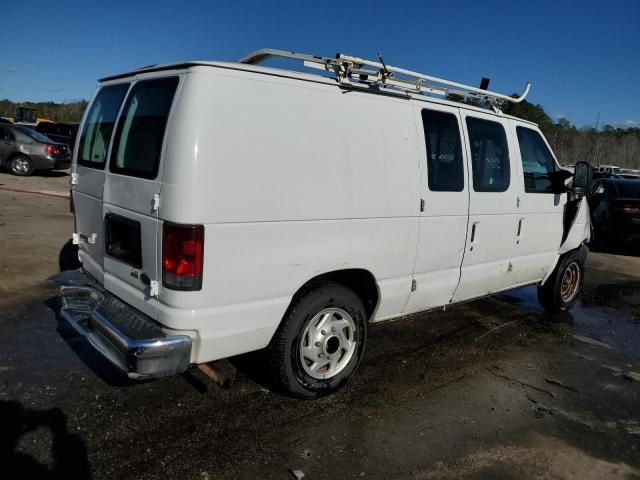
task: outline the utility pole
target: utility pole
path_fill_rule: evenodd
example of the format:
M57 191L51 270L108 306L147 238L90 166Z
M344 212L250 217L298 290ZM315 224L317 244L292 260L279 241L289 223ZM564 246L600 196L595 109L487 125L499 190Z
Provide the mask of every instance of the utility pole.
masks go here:
M599 148L599 136L598 129L600 114L600 112L598 112L595 127L595 134L593 150L594 150L594 165L598 166Z

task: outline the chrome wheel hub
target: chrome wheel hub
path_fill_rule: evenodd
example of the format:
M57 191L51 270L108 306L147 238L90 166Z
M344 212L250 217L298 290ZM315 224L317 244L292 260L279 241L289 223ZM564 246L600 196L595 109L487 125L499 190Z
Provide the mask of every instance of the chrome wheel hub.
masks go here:
M345 368L351 359L356 349L356 342L355 337L356 329L354 320L346 311L339 308L327 308L315 315L308 323L300 340L299 350L301 366L308 375L316 379L326 379L335 376Z
M581 279L581 269L577 262L573 262L568 266L563 275L561 285L560 293L563 302L567 303L572 301L578 293Z
M20 173L24 173L28 172L29 168L29 162L26 160L22 158L17 158L19 159L14 160L14 168L16 172Z

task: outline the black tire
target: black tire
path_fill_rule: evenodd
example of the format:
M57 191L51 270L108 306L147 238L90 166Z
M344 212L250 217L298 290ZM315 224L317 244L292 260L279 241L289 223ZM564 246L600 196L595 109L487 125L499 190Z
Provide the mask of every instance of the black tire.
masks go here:
M20 154L12 157L9 161L7 166L9 171L12 175L19 176L29 176L33 174L34 170L33 162L29 157L25 155Z
M352 376L361 361L365 348L367 332L367 315L361 299L351 290L341 285L328 283L316 286L303 292L295 297L267 349L270 382L275 389L292 396L300 398L316 398L336 391ZM339 350L338 357L344 360L342 369L330 378L313 378L305 369L300 349L301 342L306 329L317 316L328 309L345 311L352 320L355 327L353 334L355 345L350 356L346 357L346 350ZM347 337L329 332L329 336L323 344L323 348L330 343L329 337ZM340 316L338 312L336 317L339 321Z
M561 257L555 269L544 285L539 285L537 291L539 302L544 309L551 312L568 311L574 306L581 293L584 281L586 253L586 249L582 247L567 253Z
M75 270L81 267L81 264L78 258L78 245L73 244L72 240L68 240L62 248L59 254L59 267L60 271Z

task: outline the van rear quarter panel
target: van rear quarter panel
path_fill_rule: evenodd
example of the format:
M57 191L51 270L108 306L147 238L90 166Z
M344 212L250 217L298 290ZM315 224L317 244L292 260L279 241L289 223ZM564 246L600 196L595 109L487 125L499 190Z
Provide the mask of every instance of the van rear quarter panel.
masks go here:
M381 296L375 319L399 315L408 297L417 245L419 205L419 167L416 132L410 100L342 90L332 85L230 70L196 67L188 73L174 111L166 147L161 192L160 218L168 222L205 224L204 284L201 292L175 292L161 287L159 321L171 328L198 329L200 336L196 361L206 361L265 346L276 329L294 293L309 279L330 271L354 268L368 269L377 280Z

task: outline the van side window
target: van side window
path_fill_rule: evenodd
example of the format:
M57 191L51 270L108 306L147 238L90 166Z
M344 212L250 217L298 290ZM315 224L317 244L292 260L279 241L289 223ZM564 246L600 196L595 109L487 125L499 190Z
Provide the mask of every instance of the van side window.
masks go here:
M519 126L516 128L524 175L525 191L531 193L552 193L552 185L548 175L551 172L555 171L555 162L548 148L539 133L529 128Z
M446 191L461 192L464 187L464 175L459 127L456 116L450 113L441 112L430 110L421 110L425 139L427 158L428 188L432 191Z
M102 88L98 93L90 108L81 134L78 153L78 164L89 167L103 169L105 162L108 148L118 112L130 84L118 84Z
M475 192L505 192L510 186L510 164L507 140L504 128L500 123L472 117L466 117L466 123L468 131L472 162L473 178L473 187Z
M167 120L178 83L178 76L158 79L141 81L133 86L127 99L118 123L111 160L110 168L112 172L149 179L155 178L157 174Z

